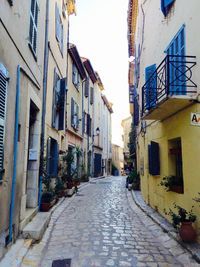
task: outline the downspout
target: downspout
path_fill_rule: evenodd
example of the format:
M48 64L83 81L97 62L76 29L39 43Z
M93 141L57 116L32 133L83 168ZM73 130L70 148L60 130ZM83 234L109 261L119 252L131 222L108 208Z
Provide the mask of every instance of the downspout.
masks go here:
M14 138L14 142L13 161L13 173L12 180L11 199L10 207L9 222L9 237L8 242L9 244L12 240L13 230L12 226L13 224L13 216L15 197L16 182L17 170L17 160L18 142L18 129L19 119L20 93L20 67L18 64L17 69L17 74L16 93L16 97L15 116L15 121Z
M46 12L45 31L45 40L44 55L44 59L43 78L43 90L42 109L41 129L41 138L40 155L40 159L39 178L39 183L38 202L38 207L40 207L42 191L42 183L44 159L44 154L45 134L45 125L46 105L46 97L47 87L48 67L49 49L48 45L49 29L49 0L46 0Z

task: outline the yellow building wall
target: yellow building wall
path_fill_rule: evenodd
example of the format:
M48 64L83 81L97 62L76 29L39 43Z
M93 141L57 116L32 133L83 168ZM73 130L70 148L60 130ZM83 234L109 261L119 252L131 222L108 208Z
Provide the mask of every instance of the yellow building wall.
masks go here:
M199 236L199 242L200 240L200 207L193 199L198 196L198 192L200 192L200 165L198 161L200 154L200 128L197 126L192 126L190 123L190 119L191 113L200 113L200 108L199 104L193 104L193 105L171 117L161 122L154 122L147 127L145 136L139 136L139 141L140 167L142 167L141 161L144 157L144 175L141 175L141 188L145 201L165 216L164 209L168 210L173 207L173 202L189 211L194 204L193 212L197 215L197 220L194 224ZM170 174L169 161L169 153L168 140L170 140L179 137L181 138L182 152L183 168L184 190L184 194L179 194L175 192L169 192L165 191L164 187L160 185L160 183L163 177ZM152 141L159 142L160 152L160 176L152 176L149 174L148 159L148 145Z

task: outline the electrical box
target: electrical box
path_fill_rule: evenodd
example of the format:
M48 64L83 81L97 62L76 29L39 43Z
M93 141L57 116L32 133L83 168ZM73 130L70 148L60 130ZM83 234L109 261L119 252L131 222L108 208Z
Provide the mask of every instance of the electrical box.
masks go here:
M38 158L38 154L37 149L29 149L29 160L34 161L36 161Z

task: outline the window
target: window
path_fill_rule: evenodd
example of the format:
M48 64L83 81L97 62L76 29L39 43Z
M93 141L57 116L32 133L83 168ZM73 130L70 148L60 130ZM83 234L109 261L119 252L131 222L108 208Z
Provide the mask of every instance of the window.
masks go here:
M89 95L89 78L87 78L85 84L85 97L88 97Z
M56 36L57 42L58 40L59 47L61 51L62 55L63 54L63 50L64 42L63 44L64 36L63 38L64 33L62 21L60 16L59 9L57 4L56 2L55 11L55 25L56 31L55 29Z
M164 16L167 16L169 12L171 7L172 7L172 4L176 1L174 0L161 0L161 11L163 12Z
M151 141L150 145L148 145L148 152L149 168L149 173L152 175L160 175L160 163L159 148L159 144L155 142Z
M37 0L32 0L31 3L30 21L29 36L29 46L34 54L34 56L36 56L37 44L37 40L38 22L38 17L39 9L38 5Z
M185 59L185 28L183 25L181 28L172 40L169 45L166 51L169 56L169 91L171 94L182 95L186 93L186 79L185 75L183 75L185 71L185 67L184 63ZM183 63L180 62L182 61Z
M66 83L66 79L60 79L59 75L57 73L55 68L54 70L54 80L53 91L52 110L52 127L58 130L64 130L65 108L65 99Z
M92 122L91 118L89 114L87 114L87 135L91 136L91 128Z
M90 104L92 105L94 102L94 88L92 87L90 87Z
M179 190L179 193L183 193L183 189L184 185L183 180L183 168L182 153L181 138L177 138L168 141L169 153L169 175L173 175L175 180L174 184L177 185L173 188L169 190L176 192L177 192L177 189ZM180 188L176 188L178 187ZM181 191L180 189L181 187Z
M8 73L5 67L1 64L0 65L0 100L1 98L0 105L0 180L2 180L2 176L4 172L4 143L5 129L6 111L7 94L8 78Z
M156 64L153 64L153 65L146 67L145 72L146 91L146 96L145 94L146 99L146 103L147 107L145 108L150 109L154 107L155 107L156 103L157 93L157 77L156 68Z
M88 113L84 112L84 133L88 134L87 133L87 114Z
M71 126L76 130L78 130L79 126L79 107L77 103L75 102L73 98L71 98Z
M75 64L73 64L72 67L72 81L76 88L78 89L79 87L80 80L80 76L77 68Z

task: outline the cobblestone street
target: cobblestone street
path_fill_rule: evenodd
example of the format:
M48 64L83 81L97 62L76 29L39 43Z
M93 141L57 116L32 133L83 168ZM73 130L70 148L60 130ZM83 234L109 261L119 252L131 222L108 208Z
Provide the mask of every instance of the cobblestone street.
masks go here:
M88 185L81 188L78 194L71 199L66 199L53 214L50 225L45 234L42 241L31 249L25 258L22 267L31 266L52 267L52 260L63 259L72 259L72 267L89 267L93 266L100 267L112 266L116 267L120 266L123 267L130 266L134 267L145 266L153 267L160 266L164 267L171 266L199 266L179 245L166 234L134 204L130 193L125 188L125 177L110 177L104 179L94 180ZM41 256L40 264L38 261Z

